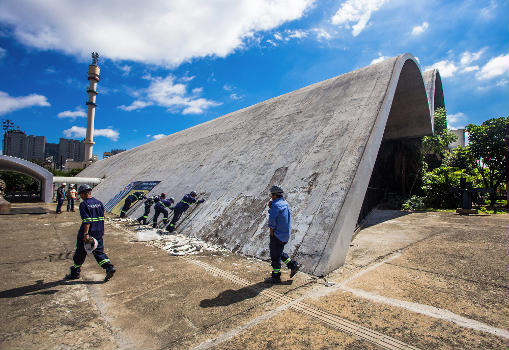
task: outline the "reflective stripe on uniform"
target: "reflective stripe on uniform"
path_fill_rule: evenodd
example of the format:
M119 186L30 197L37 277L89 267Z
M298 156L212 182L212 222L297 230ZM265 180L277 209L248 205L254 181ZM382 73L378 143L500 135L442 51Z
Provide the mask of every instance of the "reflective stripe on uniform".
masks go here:
M85 223L94 222L104 221L104 217L98 217L94 218L87 218L81 220Z
M97 264L99 264L101 266L111 261L109 260L111 259L105 259L101 261Z
M284 262L287 266L289 262L290 264L291 260L289 257L288 259L284 260Z
M280 269L273 269L273 272L277 273L280 272Z
M76 269L80 268L82 265L79 265L75 264L72 266Z
M183 200L181 200L181 202L186 204L190 206L192 204L190 203L189 203Z

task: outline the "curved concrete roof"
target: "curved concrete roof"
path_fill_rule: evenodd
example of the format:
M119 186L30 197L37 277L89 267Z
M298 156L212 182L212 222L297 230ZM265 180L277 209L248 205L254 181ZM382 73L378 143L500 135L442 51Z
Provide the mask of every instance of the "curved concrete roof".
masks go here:
M154 192L165 192L177 198L192 190L209 193L210 198L199 209L184 233L221 244L235 251L264 258L268 258L267 207L269 187L276 182L283 187L292 210L292 237L285 249L303 264L305 270L316 275L323 275L343 264L382 139L412 138L432 134L429 99L420 69L413 56L405 54L298 90L263 102L122 153L114 157L97 162L85 169L79 176L106 177L95 189L95 196L106 202L131 181L161 180ZM139 208L132 216L141 214Z
M32 177L40 181L41 183L41 196L43 201L48 203L52 201L52 195L53 175L46 169L36 164L20 158L2 155L0 155L0 170L19 172Z

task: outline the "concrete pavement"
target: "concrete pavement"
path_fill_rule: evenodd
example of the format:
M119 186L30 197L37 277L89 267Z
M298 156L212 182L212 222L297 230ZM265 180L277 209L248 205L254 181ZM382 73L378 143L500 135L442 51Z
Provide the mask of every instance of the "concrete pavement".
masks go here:
M449 213L428 213L378 212L352 240L346 265L322 279L299 272L291 282L285 270L282 285L271 286L262 282L270 270L269 263L222 251L204 251L194 255L172 256L152 242L137 242L134 227L115 221L107 221L105 248L119 271L111 281L103 283L104 272L88 257L80 280L71 282L60 281L70 265L79 221L78 213L55 214L52 210L48 215L0 215L0 274L0 307L3 312L0 330L0 348L5 349L60 349L72 347L102 349L207 349L280 349L355 349L442 348L503 349L509 346L509 287L509 215L462 217ZM32 207L41 205L25 204L16 206Z

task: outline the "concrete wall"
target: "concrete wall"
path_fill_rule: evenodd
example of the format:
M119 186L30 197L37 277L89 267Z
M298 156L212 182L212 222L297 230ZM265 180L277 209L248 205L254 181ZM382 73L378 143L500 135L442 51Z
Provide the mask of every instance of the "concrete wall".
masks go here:
M192 190L208 193L209 200L199 208L195 217L183 232L217 243L237 252L264 258L268 257L267 208L269 186L279 183L286 191L286 197L292 209L292 237L286 249L302 263L305 270L316 275L323 275L343 264L382 138L391 139L417 137L432 134L430 106L424 82L418 65L411 55L405 54L295 91L252 106L97 162L84 170L79 176L106 178L94 190L95 196L106 202L131 181L160 180L160 184L154 189L154 193L164 192L177 198ZM141 212L141 208L131 215L136 218Z

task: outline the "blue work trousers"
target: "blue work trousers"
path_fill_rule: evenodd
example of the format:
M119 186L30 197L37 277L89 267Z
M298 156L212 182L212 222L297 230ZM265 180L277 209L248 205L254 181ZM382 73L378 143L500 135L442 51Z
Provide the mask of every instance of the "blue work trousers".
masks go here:
M290 259L290 257L284 251L284 247L287 242L283 242L274 236L271 236L269 246L270 251L271 265L274 273L279 273L281 268L281 260L286 264L289 269L295 267L296 262Z
M59 213L61 212L61 210L64 200L64 198L58 198L57 201L57 205L56 212Z
M74 264L72 268L73 269L73 273L78 274L80 273L82 264L84 263L87 255L87 253L84 247L83 234L78 234L77 239L76 246L76 250L74 254L73 259ZM92 253L98 264L105 270L109 270L113 267L108 256L104 252L103 239L101 236L100 238L94 237L98 242L98 246Z

